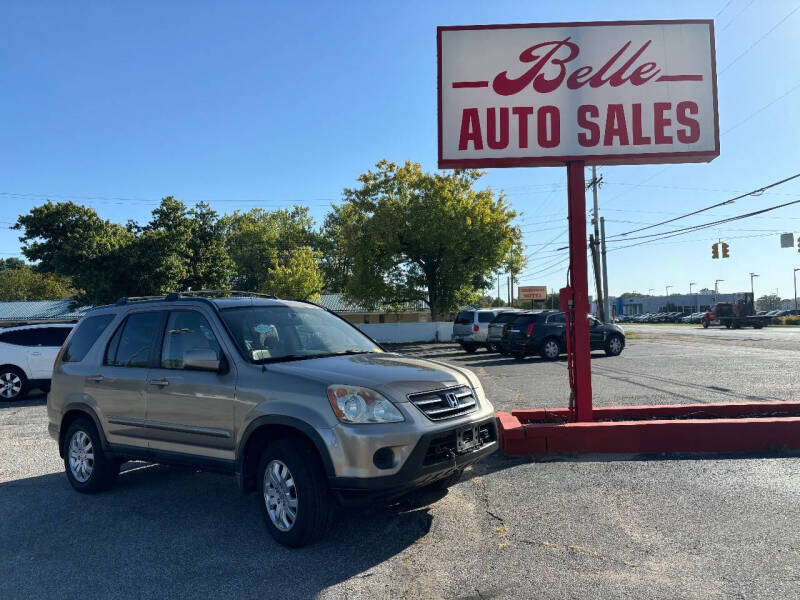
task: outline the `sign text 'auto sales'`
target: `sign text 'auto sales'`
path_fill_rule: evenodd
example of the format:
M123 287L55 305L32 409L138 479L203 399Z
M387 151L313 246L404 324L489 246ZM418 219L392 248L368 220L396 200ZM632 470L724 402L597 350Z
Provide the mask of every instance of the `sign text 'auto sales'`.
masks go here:
M439 168L558 165L570 160L583 160L590 164L630 164L709 161L719 155L719 145L713 27L712 21L640 21L632 22L470 26L438 27Z

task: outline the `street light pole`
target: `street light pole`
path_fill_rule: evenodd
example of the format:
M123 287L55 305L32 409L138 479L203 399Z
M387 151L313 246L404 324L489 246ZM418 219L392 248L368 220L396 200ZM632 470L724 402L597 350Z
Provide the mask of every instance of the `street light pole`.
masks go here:
M666 301L665 308L664 306L665 311L668 310L669 306L669 289L674 286L667 285L666 288Z
M695 284L696 286L696 282L690 282L689 285L689 295L693 294L692 293L692 288ZM699 309L698 308L698 304L697 299L696 297L695 307L695 311L696 313Z
M720 282L724 282L724 280L719 279L715 281L715 304L718 300L718 293L719 295L718 288L718 283Z
M760 275L751 272L750 274L751 284L751 294L753 297L753 302L755 302L754 290L753 283L754 278L759 276Z
M796 274L800 269L800 268L795 268L793 272L794 282L794 290L795 310L799 309L798 308L797 285L796 278Z

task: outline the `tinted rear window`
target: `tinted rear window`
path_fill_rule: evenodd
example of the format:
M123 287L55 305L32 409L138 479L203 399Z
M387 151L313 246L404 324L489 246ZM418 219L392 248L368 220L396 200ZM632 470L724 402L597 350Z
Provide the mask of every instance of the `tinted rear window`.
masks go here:
M114 314L108 314L84 318L78 325L62 355L62 362L79 362L85 358L91 348L103 332L114 318Z
M490 312L481 312L479 313L478 314L478 322L481 323L488 323L492 321L494 317L494 313Z
M456 324L472 324L474 319L474 312L468 311L464 311L457 314L455 321Z
M494 319L493 323L508 323L514 320L518 315L514 313L504 313L499 315Z
M36 340L35 334L32 333L32 330L18 330L14 331L10 331L0 334L0 342L15 345L26 346L36 345L35 338Z

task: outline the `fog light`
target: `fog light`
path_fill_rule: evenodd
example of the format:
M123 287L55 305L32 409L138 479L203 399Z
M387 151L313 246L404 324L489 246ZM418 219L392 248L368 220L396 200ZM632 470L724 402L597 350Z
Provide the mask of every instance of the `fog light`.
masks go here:
M373 457L373 461L376 467L383 470L390 469L394 466L394 453L392 449L387 446L376 451Z

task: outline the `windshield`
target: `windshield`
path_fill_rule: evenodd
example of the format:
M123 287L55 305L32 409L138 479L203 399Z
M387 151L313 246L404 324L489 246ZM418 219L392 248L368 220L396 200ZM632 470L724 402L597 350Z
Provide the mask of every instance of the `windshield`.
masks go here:
M378 346L349 324L323 310L315 308L280 306L247 306L222 310L221 314L235 341L244 356L253 363L275 362L347 354L382 352Z

